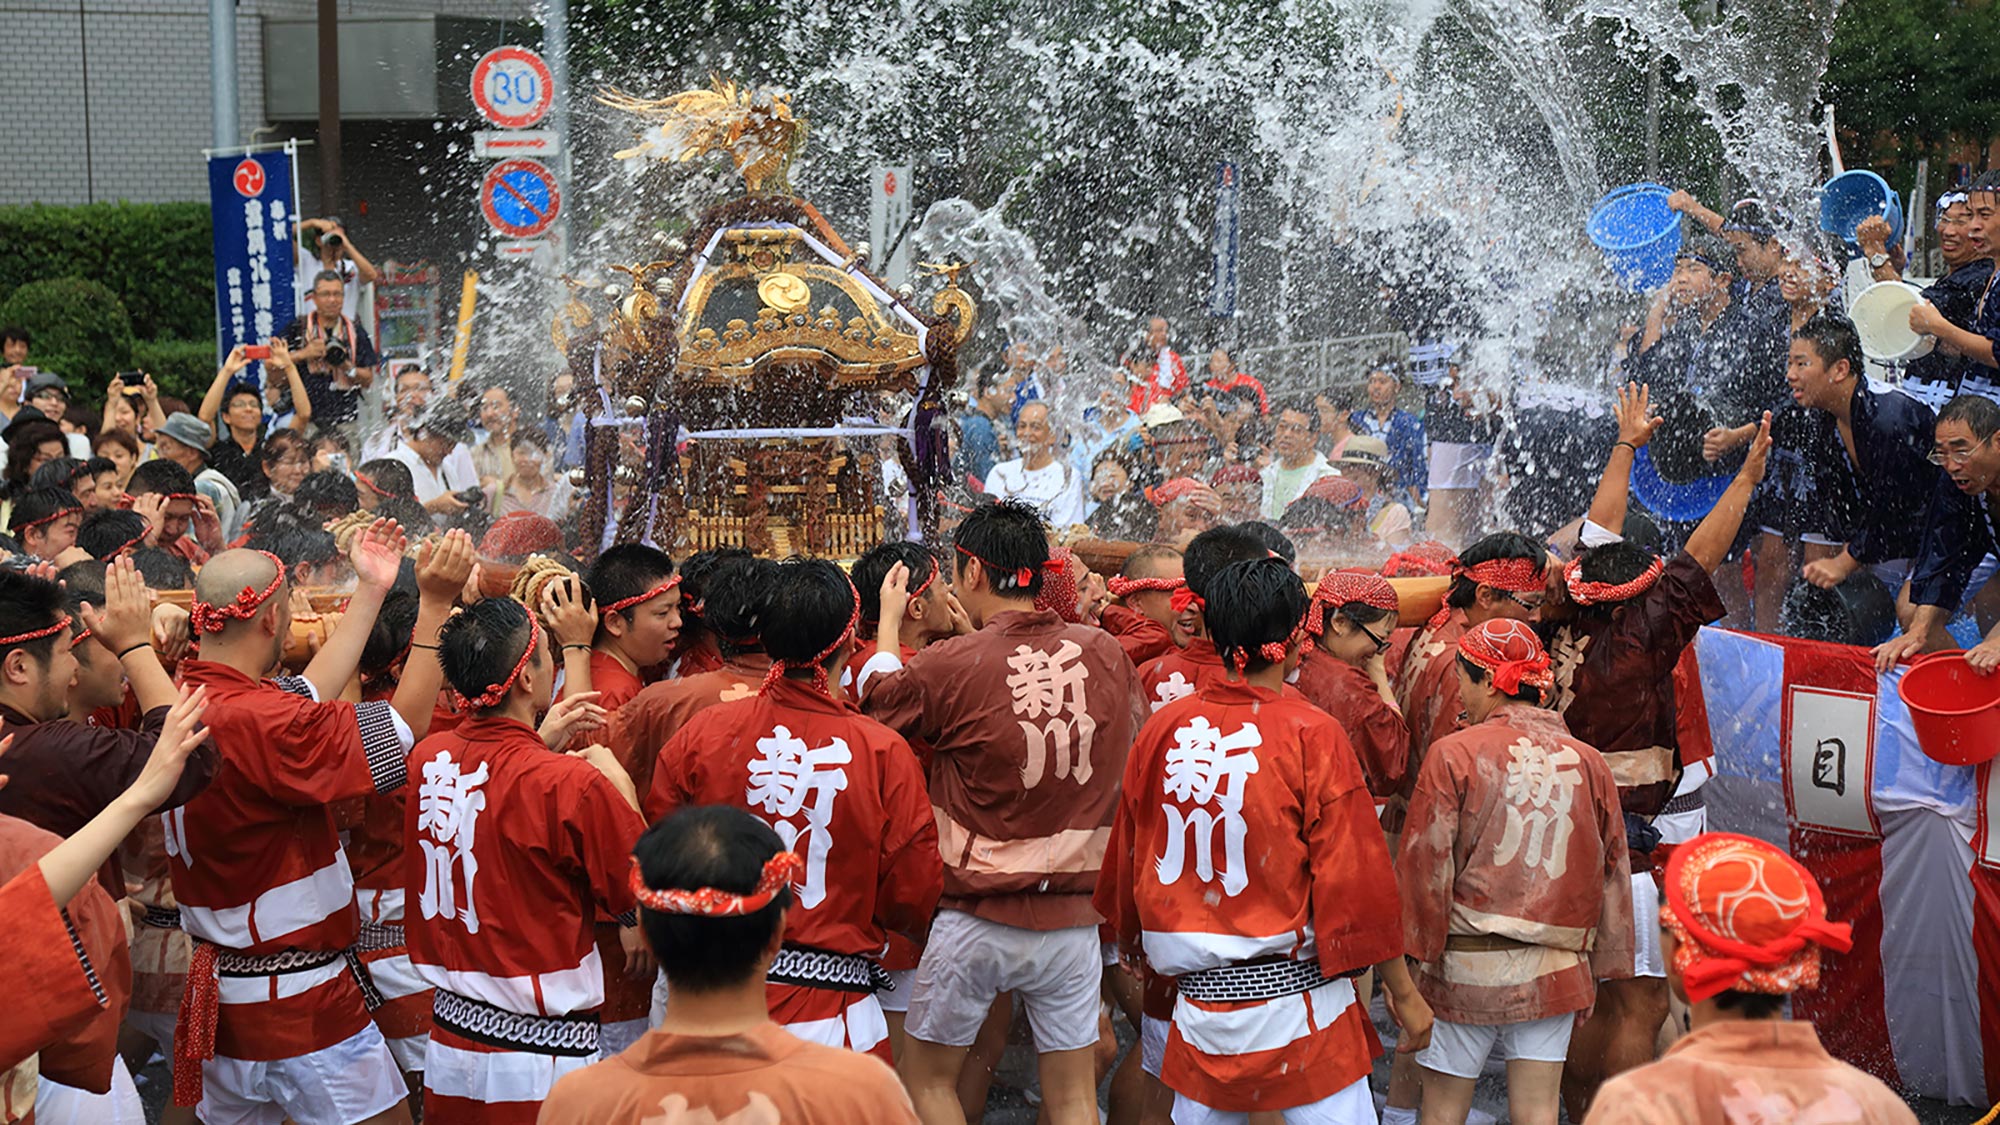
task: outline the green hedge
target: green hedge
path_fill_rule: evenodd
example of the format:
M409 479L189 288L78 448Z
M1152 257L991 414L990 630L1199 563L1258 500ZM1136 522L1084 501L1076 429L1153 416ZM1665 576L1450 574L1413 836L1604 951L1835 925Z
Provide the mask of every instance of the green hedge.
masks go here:
M133 367L151 373L163 394L179 397L193 406L198 405L209 386L218 368L215 344L210 340L162 339L136 342L133 351ZM94 401L108 379L89 392Z
M40 205L0 207L0 302L6 300L19 287L45 279L79 277L103 283L119 296L129 314L131 331L140 339L198 339L213 335L215 318L211 214L206 203L105 203L63 207ZM41 340L35 340L35 351L44 351Z
M217 366L213 342L206 339L136 339L130 317L118 296L102 283L73 277L22 284L0 302L0 323L25 327L32 337L31 364L64 376L76 401L94 405L101 404L104 390L117 371L137 369L152 373L163 392L195 403L206 390Z

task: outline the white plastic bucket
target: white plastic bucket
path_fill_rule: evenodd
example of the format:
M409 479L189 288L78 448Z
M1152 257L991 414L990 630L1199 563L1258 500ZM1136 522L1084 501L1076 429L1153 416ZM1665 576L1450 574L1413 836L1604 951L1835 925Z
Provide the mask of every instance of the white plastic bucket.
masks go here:
M1905 363L1929 353L1935 345L1935 337L1912 331L1909 325L1910 310L1923 299L1921 289L1904 281L1885 281L1872 284L1857 297L1849 312L1859 335L1864 354L1870 359L1885 364Z

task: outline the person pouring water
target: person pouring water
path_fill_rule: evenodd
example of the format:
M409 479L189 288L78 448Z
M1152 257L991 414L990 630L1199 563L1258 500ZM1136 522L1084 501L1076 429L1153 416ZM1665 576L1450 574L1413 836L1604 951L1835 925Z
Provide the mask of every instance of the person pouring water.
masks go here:
M2000 301L1994 295L1993 274L1989 273L1986 284L1976 303L1970 324L1962 328L1928 299L1912 307L1909 320L1911 330L1936 337L1942 345L1984 367L1965 370L1964 375L1993 381L2000 366L1995 344L2000 338ZM1989 171L1974 179L1964 192L1969 212L1966 234L1976 253L2000 264L2000 171Z

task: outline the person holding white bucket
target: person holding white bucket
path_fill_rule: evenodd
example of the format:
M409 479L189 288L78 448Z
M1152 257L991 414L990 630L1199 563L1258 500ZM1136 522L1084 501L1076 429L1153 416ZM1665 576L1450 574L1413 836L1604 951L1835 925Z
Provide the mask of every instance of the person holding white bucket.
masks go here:
M1974 245L1969 235L1972 213L1969 195L1955 190L1940 197L1936 205L1935 233L1946 274L1923 290L1921 298L1953 325L1968 327L1994 273L1995 262ZM1956 393L1971 361L1948 347L1933 350L1908 362L1903 368L1903 386L1914 395L1938 406ZM1890 228L1887 220L1872 216L1857 227L1857 240L1872 264L1888 239ZM1886 261L1871 274L1876 281L1900 281L1902 276L1895 263Z
M1977 376L1991 383L2000 373L2000 358L1996 358L1996 340L2000 340L2000 295L1996 295L1991 274L1975 306L1971 322L1964 328L1950 321L1936 305L1924 301L1911 309L1910 320L1912 330L1938 337L1940 343L1986 369L1965 371L1967 377ZM1966 191L1969 220L1966 233L1975 252L1990 260L2000 261L2000 170L1985 172L1972 181Z

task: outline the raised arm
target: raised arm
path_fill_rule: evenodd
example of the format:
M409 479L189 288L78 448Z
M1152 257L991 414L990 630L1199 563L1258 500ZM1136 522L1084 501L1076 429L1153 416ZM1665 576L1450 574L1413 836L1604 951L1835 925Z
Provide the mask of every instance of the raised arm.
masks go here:
M435 704L444 684L438 656L438 637L475 562L476 550L467 532L455 529L420 548L416 566L420 601L409 655L391 703L418 740L425 736L435 711Z
M1629 383L1618 390L1617 418L1618 438L1611 451L1586 518L1591 522L1615 534L1621 534L1629 505L1630 478L1637 451L1646 445L1664 422L1663 418L1653 415L1650 409L1649 386Z
M1706 571L1712 571L1723 562L1738 533L1752 494L1764 476L1772 442L1770 434L1771 414L1765 411L1758 425L1743 464L1722 497L1689 537L1683 549Z
M336 700L356 674L365 645L385 597L396 579L406 542L402 528L393 520L379 519L355 536L349 558L359 581L341 621L303 672L321 700ZM413 649L410 665L420 663L416 657L423 656L435 663L435 654Z
M1712 233L1719 233L1725 221L1724 216L1703 205L1688 192L1681 190L1676 190L1668 195L1667 206L1671 209L1686 214Z
M222 407L224 396L231 379L246 367L249 361L245 354L245 345L237 344L227 355L224 362L217 371L198 408L198 417L213 429L217 428L216 421Z
M289 343L282 337L275 337L270 341L271 357L266 369L275 368L285 376L293 408L293 416L289 424L292 429L303 432L308 429L313 415L311 403L304 384L299 366L292 358Z

